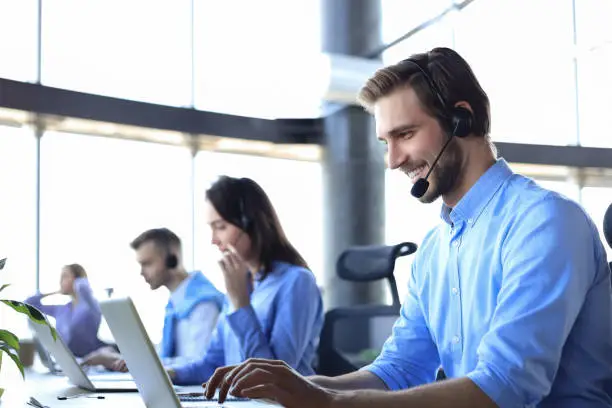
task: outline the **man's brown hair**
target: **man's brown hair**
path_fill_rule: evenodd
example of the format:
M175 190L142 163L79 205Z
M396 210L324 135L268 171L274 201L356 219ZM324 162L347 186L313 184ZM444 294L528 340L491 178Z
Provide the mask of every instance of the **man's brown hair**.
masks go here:
M154 228L146 231L142 233L131 242L130 245L132 249L137 250L146 242L153 242L157 247L162 249L169 253L172 248L181 248L181 239L173 232L166 228Z
M490 132L490 110L488 96L481 86L468 63L456 52L450 48L439 47L425 53L415 54L409 58L410 62L405 60L395 64L380 69L370 78L359 92L358 101L367 111L372 112L374 104L380 99L390 94L401 87L408 86L414 90L424 110L430 115L437 118L441 126L448 132L452 131L449 127L449 111L457 102L464 101L469 104L473 112L472 131L474 135L488 137ZM444 107L439 99L436 93L441 97Z

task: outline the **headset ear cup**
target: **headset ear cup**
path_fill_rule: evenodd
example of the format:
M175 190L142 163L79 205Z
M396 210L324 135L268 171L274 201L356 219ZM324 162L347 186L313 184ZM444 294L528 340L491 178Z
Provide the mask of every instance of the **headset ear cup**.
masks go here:
M241 217L241 222L243 231L248 232L248 231L250 228L250 222L248 218L244 213Z
M452 130L454 131L453 135L457 137L465 137L469 135L472 131L472 125L473 119L471 111L463 107L453 107L451 112L452 114Z
M169 254L166 258L166 267L169 269L173 269L177 267L178 265L178 258L173 254Z

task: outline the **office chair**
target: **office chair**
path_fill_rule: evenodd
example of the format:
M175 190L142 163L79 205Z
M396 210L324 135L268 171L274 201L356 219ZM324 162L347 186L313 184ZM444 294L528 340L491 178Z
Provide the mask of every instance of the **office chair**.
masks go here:
M358 305L333 309L326 313L318 350L318 359L317 374L335 376L355 371L368 363L376 357L383 342L390 335L392 324L399 318L400 302L394 272L396 258L414 253L418 246L410 241L390 246L358 246L347 249L339 257L336 264L336 272L341 279L354 282L370 282L386 279L389 284L393 304Z
M604 216L603 229L604 235L607 242L610 247L612 248L612 204L610 204ZM612 259L610 259L610 268L612 271Z

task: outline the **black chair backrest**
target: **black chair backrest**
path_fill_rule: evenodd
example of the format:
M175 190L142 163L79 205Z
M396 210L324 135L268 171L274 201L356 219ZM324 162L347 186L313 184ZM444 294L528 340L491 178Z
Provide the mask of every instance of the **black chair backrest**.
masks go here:
M610 204L604 216L603 229L604 235L607 242L611 249L612 247L612 204ZM612 259L609 259L609 265L612 272Z
M336 266L338 276L345 280L356 282L370 282L383 279L387 279L389 283L393 301L393 305L399 309L400 301L394 274L395 262L397 258L412 254L417 251L417 245L411 242L405 242L395 245L367 246L355 246L346 250L339 256Z
M370 354L373 346L378 349L378 342L383 342L390 333L390 327L399 315L400 305L396 282L393 274L396 258L414 253L418 249L414 243L406 242L395 245L373 246L357 246L347 249L339 256L336 266L338 276L345 280L356 282L370 282L384 279L388 280L393 300L393 305L362 304L336 308L327 312L321 334L318 352L317 374L335 376L355 371L364 365L364 354Z
M612 248L612 204L610 204L604 216L604 219L603 230L605 238L609 246Z

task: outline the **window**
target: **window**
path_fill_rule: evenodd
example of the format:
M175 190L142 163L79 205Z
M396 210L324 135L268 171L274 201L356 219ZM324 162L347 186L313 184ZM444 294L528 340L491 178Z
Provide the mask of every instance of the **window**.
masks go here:
M182 240L186 267L190 267L192 242L191 233L191 155L187 149L165 145L89 136L49 132L42 137L41 168L41 287L43 291L57 290L61 266L71 263L80 263L85 267L97 296L104 297L103 289L112 287L119 294L132 296L142 314L142 318L154 342L161 338L164 308L167 301L167 291L163 290L152 292L139 274L139 266L129 245L130 241L146 229L164 226L173 230Z
M35 139L32 131L26 129L12 128L0 126L0 151L3 152L0 162L0 188L3 198L0 204L0 258L7 258L5 269L1 272L0 285L8 282L12 285L3 291L0 296L5 299L23 300L35 292L35 228L36 198L35 194L36 160ZM26 321L3 305L0 305L0 320L9 328L16 331L19 336L27 335L28 331Z
M36 81L37 59L37 0L0 0L0 62L0 77L24 81Z
M453 37L452 24L456 13L450 13L436 23L420 31L398 44L385 51L382 56L384 64L389 64L398 62L409 57L413 54L426 52L435 47L453 47ZM405 31L409 31L411 27L407 25Z
M461 11L455 20L455 48L468 62L490 98L492 117L492 140L497 141L560 145L577 144L575 81L573 57L572 0L491 0L474 2Z
M62 88L135 100L178 106L189 106L191 97L191 0L180 0L156 2L141 0L122 1L118 0L97 0L84 2L63 0L43 1L43 33L42 80L44 84Z
M580 145L599 147L611 147L608 118L612 108L612 43L611 43L581 54L578 64L578 77L580 132Z
M584 51L591 49L596 48L612 41L612 27L609 23L609 19L612 14L612 3L608 0L581 0L575 2L577 40L579 47Z
M451 6L452 0L429 0L425 2L418 0L381 0L382 18L381 24L382 28L382 37L383 43L387 44L399 38L425 22L435 17L443 12Z
M205 152L200 152L196 157L196 265L205 272L215 271L207 274L220 290L225 291L224 281L216 262L219 258L218 250L211 245L210 230L203 217L203 205L205 198L205 190L221 175L228 175L234 177L248 177L260 184L267 194L276 210L283 228L289 239L306 260L319 283L323 282L323 270L322 171L319 163L234 154Z
M194 52L196 80L195 85L196 105L198 109L259 117L318 117L320 110L321 78L312 72L318 68L321 44L319 17L319 2L308 0L285 1L279 0L250 1L238 0L195 0L195 45Z

